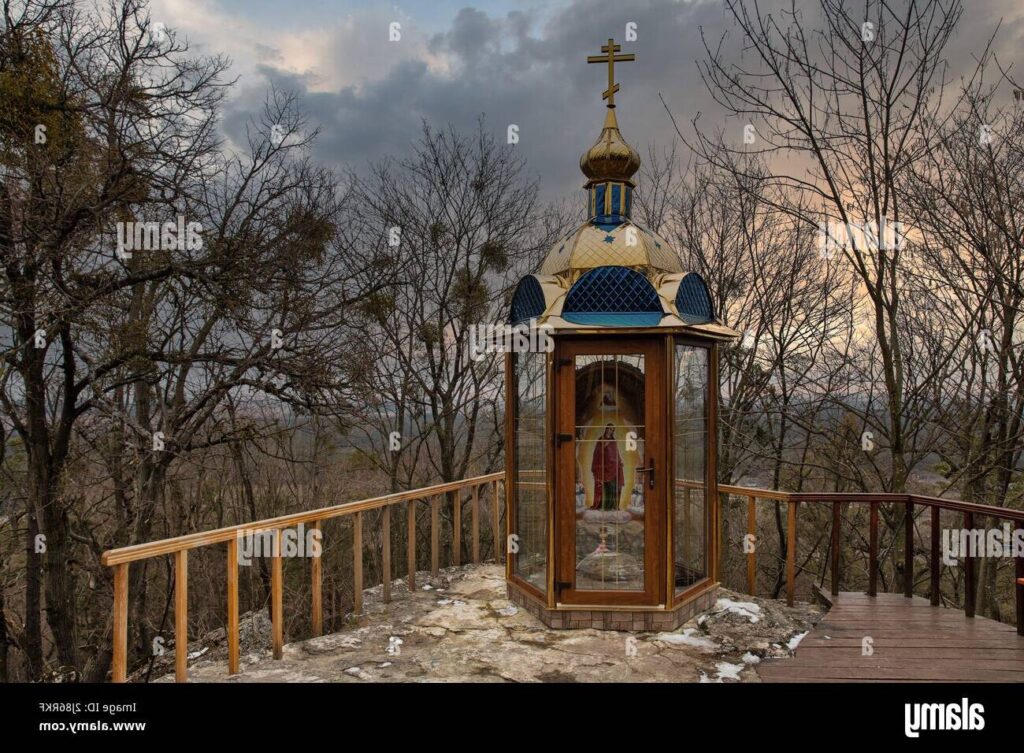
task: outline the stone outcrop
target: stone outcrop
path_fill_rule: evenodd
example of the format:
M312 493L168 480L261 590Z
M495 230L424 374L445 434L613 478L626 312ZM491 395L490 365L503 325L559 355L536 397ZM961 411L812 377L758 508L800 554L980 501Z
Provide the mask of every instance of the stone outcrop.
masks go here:
M594 630L552 630L506 599L503 568L494 564L443 569L436 578L420 572L417 590L411 594L404 581L394 581L391 604L382 603L380 586L365 591L363 614L342 632L287 644L281 661L272 660L269 649L269 625L265 613L249 618L256 631L243 639L241 674L228 678L221 630L190 647L192 655L202 653L189 664L191 682L374 682L428 681L439 682L700 682L757 681L756 666L762 658L788 655L788 645L817 622L821 612L810 604L787 608L782 602L747 597L722 590L715 606L671 633ZM159 681L174 681L171 674Z

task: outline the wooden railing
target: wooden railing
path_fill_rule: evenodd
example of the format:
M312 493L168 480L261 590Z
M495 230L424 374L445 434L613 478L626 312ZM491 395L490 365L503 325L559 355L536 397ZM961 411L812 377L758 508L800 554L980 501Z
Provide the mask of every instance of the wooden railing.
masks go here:
M410 589L416 589L416 502L429 501L431 506L431 571L436 575L440 567L440 517L442 498L454 492L456 497L452 512L453 546L453 565L460 565L462 540L462 491L469 490L471 494L471 555L474 562L480 562L480 490L490 485L493 499L492 522L495 561L500 561L505 550L500 543L502 499L498 492L499 483L503 483L505 474L497 472L472 478L223 528L110 550L103 554L101 564L113 568L113 647L112 678L114 682L126 682L128 665L128 575L130 563L164 555L174 555L175 583L175 673L177 682L187 681L188 638L187 605L188 550L226 542L228 672L233 675L239 671L238 542L241 537L270 534L273 542L271 558L271 610L273 657L280 660L283 647L283 591L281 536L284 530L303 524L318 532L323 521L346 516L353 516L353 612L358 615L362 610L363 574L363 512L382 510L381 523L383 600L391 601L391 555L390 510L393 505L407 503L408 526L407 545L408 579ZM322 593L323 576L321 557L311 557L312 605L312 628L315 635L323 634Z
M440 569L440 516L443 497L453 493L457 496L452 511L452 565L460 565L463 529L461 492L470 491L471 558L480 563L480 489L492 489L492 528L496 561L504 555L501 539L501 513L504 506L498 487L506 481L503 471L468 479L146 543L110 550L103 554L101 563L114 569L112 680L124 683L128 668L128 576L130 563L165 555L174 555L175 589L175 672L177 681L187 681L188 637L188 550L226 542L228 673L239 672L238 542L243 536L271 534L273 542L271 558L271 608L273 657L280 660L283 647L283 590L281 532L303 523L318 531L325 520L349 516L353 517L353 613L362 612L363 570L363 512L381 509L382 600L391 601L391 558L390 508L408 502L407 573L410 589L416 589L416 502L431 503L431 570L435 575ZM964 529L972 529L976 515L1014 522L1016 529L1024 528L1024 511L921 495L876 493L794 493L731 485L718 485L718 493L747 498L747 532L756 538L757 501L781 502L787 504L786 569L786 601L794 604L797 569L797 518L800 505L831 504L830 560L831 594L839 593L843 504L869 505L869 536L868 595L877 594L879 534L879 504L890 503L905 506L904 595L913 596L914 536L914 509L918 506L930 508L930 603L939 606L941 590L940 510L962 512ZM323 633L322 591L323 579L321 557L311 557L312 629L315 636ZM1024 556L1015 558L1015 585L1017 632L1024 636ZM974 617L974 557L964 555L966 615ZM756 546L747 552L747 592L756 595ZM676 480L677 487L703 488L702 484Z
M839 594L840 550L842 530L842 504L869 505L869 533L868 596L877 595L879 537L878 532L879 505L887 502L905 506L904 527L904 596L913 597L914 574L914 509L918 506L930 508L930 601L935 607L940 604L942 558L940 548L940 510L948 510L963 513L963 529L973 529L976 515L1014 522L1016 530L1024 528L1024 511L921 495L888 493L792 493L729 485L718 485L718 493L747 497L747 532L756 538L756 507L758 499L787 503L786 570L786 599L791 607L794 602L796 572L797 516L800 504L831 504L832 519L830 549L831 594ZM1017 633L1024 635L1024 557L1014 556ZM964 611L968 617L974 617L974 557L962 553L965 577ZM756 594L756 546L747 552L747 584L749 593Z

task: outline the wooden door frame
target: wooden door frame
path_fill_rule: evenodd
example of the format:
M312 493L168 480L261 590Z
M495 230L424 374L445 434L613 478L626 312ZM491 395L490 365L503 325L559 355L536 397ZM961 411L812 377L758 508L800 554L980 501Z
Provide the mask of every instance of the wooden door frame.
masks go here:
M667 453L668 406L663 403L667 392L667 338L663 335L635 335L610 337L602 333L601 337L578 336L557 338L554 356L555 390L553 432L572 434L573 440L555 444L553 526L555 541L553 549L554 595L558 604L605 606L658 606L667 604L666 581L666 527L671 470ZM574 357L578 355L627 355L642 354L645 359L645 467L654 459L656 488L645 493L645 514L644 591L576 591L574 587L558 588L558 582L575 584L576 553L575 548L575 449L575 380Z
M697 337L674 334L668 346L667 398L669 407L668 448L672 474L672 485L667 529L669 538L666 549L668 558L668 592L672 608L685 603L718 582L720 543L720 504L717 481L718 411L718 345L716 341ZM675 420L676 414L675 395L678 361L676 350L679 345L702 349L707 352L707 361L705 401L705 483L703 491L705 495L704 526L704 576L677 593L675 589L675 516L677 512L675 500Z

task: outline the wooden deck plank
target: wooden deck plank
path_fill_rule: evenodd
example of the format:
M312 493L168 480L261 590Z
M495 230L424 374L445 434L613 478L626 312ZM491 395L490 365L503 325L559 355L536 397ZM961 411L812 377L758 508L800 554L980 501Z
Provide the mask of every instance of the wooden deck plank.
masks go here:
M880 594L874 598L865 594L843 592L833 598L833 607L799 644L793 657L763 661L756 670L764 682L1024 682L1024 636L1018 636L1013 626L980 617L968 618L958 610L932 606L928 600L919 597L907 598L900 594ZM871 655L863 655L864 637L871 637Z

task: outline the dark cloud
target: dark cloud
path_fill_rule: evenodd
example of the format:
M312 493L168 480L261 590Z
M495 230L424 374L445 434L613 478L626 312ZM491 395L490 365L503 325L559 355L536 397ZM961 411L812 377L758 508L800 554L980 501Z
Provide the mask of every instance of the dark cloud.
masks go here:
M508 123L519 125L520 143L531 171L540 178L545 198L564 196L582 186L577 157L598 135L603 116L601 94L607 82L604 68L584 62L611 36L637 55L637 62L619 66L619 121L625 135L643 155L651 142L667 143L673 137L672 126L658 96L662 94L681 123L687 123L700 110L713 126L715 117L725 126L704 88L695 61L704 57L701 29L713 44L728 26L721 3L648 0L625 5L613 0L579 0L547 14L544 19L523 10L499 16L478 8L464 8L456 14L449 29L422 40L424 55L447 62L443 68L419 59L395 59L395 49L383 40L378 44L361 43L361 55L380 58L380 74L334 92L316 91L310 78L283 73L268 58L231 103L224 127L237 140L247 119L258 110L268 84L298 92L310 122L322 130L314 155L327 163L359 169L369 161L405 153L418 135L422 119L439 128L450 123L461 129L471 130L482 113L498 138L504 140ZM993 30L1000 14L998 2L983 13L968 9L953 53L957 61L969 59ZM1012 51L1022 35L1020 20L1004 24L1003 47ZM627 22L636 23L637 41L623 42Z

